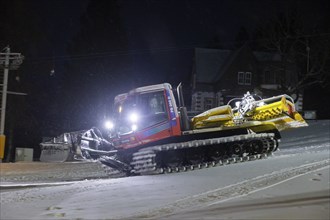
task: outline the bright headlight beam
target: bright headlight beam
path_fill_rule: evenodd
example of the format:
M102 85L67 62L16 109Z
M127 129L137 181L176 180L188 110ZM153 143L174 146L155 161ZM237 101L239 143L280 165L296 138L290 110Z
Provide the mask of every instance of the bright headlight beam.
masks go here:
M105 127L110 130L114 127L114 125L112 121L106 121L105 123Z
M137 129L137 125L135 124L134 123L131 127L132 131L136 131Z
M136 113L132 113L129 115L129 119L132 123L136 123L137 122L139 117L138 116Z

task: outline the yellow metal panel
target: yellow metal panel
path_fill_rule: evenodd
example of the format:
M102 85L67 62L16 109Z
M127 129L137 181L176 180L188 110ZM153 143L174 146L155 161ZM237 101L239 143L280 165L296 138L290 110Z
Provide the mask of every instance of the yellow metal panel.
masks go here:
M226 106L222 106L211 109L204 112L192 118L192 121L193 127L204 126L204 124L217 122L221 122L231 120L233 116L231 107L228 105L224 105Z
M272 118L281 116L282 113L288 111L288 104L289 104L286 100L284 96L283 96L281 100L273 103L262 106L256 108L254 112L253 111L252 119L257 120L267 120Z
M0 135L0 159L3 159L4 157L5 143L5 135Z

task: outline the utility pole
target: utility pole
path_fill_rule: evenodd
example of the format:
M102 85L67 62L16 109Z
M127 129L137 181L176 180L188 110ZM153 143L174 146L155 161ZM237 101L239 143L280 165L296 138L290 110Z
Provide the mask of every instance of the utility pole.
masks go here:
M306 69L307 67L306 71L306 74L309 74L309 70L310 60L310 47L307 45L306 49L307 53L307 64Z
M306 40L306 45L307 59L306 71L306 75L310 74L309 73L310 58L310 52L309 41L307 37Z
M8 77L9 69L13 70L18 69L21 64L22 64L24 57L19 53L11 53L10 51L10 47L8 46L4 49L6 53L0 53L0 68L4 68L3 76L3 80L2 84L0 84L2 87L1 106L0 107L1 112L0 131L0 162L1 162L4 156L5 142L5 133L4 135L5 127L6 103L7 97Z

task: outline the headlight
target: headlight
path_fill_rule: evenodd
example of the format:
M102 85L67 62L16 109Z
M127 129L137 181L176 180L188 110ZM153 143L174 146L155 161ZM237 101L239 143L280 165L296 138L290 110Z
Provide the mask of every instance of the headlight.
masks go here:
M129 119L132 123L136 123L138 121L139 117L137 113L132 113L129 115Z
M106 121L105 124L105 128L106 128L110 130L114 128L114 123L111 121Z
M132 131L136 131L137 129L138 128L136 124L133 124L131 127Z

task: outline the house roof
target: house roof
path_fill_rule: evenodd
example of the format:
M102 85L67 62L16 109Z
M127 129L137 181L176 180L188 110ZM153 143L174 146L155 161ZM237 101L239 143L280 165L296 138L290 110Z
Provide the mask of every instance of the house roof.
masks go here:
M196 81L200 83L213 83L219 80L229 67L234 61L243 49L247 47L246 44L240 48L236 50L215 49L205 48L195 48L195 54L196 76ZM252 51L253 54L258 62L266 62L268 61L277 62L281 60L281 56L277 53L258 51Z
M266 61L281 61L281 57L279 53L264 52L258 51L254 51L253 53L256 58L259 62Z
M195 48L195 52L196 72L196 78L197 82L208 83L213 83L215 79L219 77L220 76L218 76L222 67L225 63L229 56L232 52L231 50L221 50L217 49L201 48Z
M227 59L225 63L222 64L220 69L218 73L214 79L213 78L213 82L219 81L220 80L222 76L227 70L231 65L246 45L243 45L242 47L236 50L231 52Z

